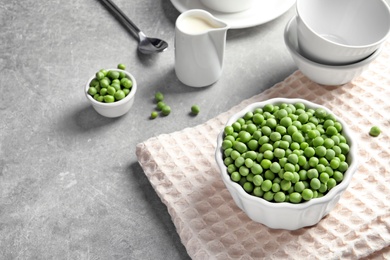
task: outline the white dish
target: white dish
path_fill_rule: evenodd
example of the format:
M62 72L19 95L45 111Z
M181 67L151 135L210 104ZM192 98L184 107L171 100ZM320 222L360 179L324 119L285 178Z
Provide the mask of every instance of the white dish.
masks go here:
M252 103L242 110L232 115L224 126L230 125L235 122L239 118L244 116L247 112L254 111L254 108L263 107L267 104L293 104L299 102L303 103L306 107L315 109L320 108L334 115L335 119L341 123L343 127L343 134L347 139L350 146L350 150L347 160L349 164L349 168L344 174L344 179L324 196L320 198L313 199L309 201L297 204L283 202L281 203L269 202L262 198L251 195L244 191L241 185L232 181L223 160L223 153L221 148L224 135L224 129L222 129L218 136L215 157L220 173L222 179L237 206L245 212L253 221L261 223L273 229L278 229L295 230L304 227L315 225L334 208L351 181L353 176L357 169L358 165L358 153L357 141L349 127L344 121L327 108L303 99L274 98L260 102Z
M284 34L284 38L286 46L300 71L310 79L315 82L324 85L342 85L349 82L362 73L369 67L370 63L378 57L382 50L383 46L376 50L372 55L365 59L355 63L347 65L331 65L321 64L308 59L302 53L299 47L298 40L297 17L293 17L286 26Z
M254 5L249 9L241 12L233 13L227 13L217 12L205 6L198 0L171 0L171 2L174 6L179 12L183 12L192 9L203 9L209 12L219 19L225 22L233 29L245 28L263 24L272 20L278 17L283 14L287 11L295 4L296 0L256 0Z
M379 0L297 0L296 9L297 13L298 37L299 46L303 54L312 60L323 64L336 65L344 65L354 63L366 58L377 50L388 37L390 33L390 9L385 1Z
M114 71L123 71L126 75L126 77L130 79L133 84L130 92L126 97L121 100L115 102L109 103L100 102L94 99L88 92L89 87L91 81L95 78L95 74L90 78L84 88L84 92L87 98L92 105L96 112L105 117L113 118L122 116L128 112L132 106L134 102L135 96L137 89L137 83L133 75L126 71L121 70L113 68L111 69L107 69L107 71L113 70Z

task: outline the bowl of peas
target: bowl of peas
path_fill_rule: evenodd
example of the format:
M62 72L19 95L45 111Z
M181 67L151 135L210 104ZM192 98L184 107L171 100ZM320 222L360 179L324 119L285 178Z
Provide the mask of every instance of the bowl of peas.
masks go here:
M137 89L137 84L134 76L125 70L125 65L121 64L118 64L118 68L108 69L102 69L90 78L84 88L85 95L96 111L96 112L105 117L113 118L122 116L128 112L134 103L134 99Z
M347 124L339 117L323 106L301 99L274 98L261 102L253 103L237 113L231 116L218 136L215 158L220 171L221 177L237 206L246 213L248 217L271 228L292 230L315 225L335 207L343 193L347 188L357 168L357 142Z

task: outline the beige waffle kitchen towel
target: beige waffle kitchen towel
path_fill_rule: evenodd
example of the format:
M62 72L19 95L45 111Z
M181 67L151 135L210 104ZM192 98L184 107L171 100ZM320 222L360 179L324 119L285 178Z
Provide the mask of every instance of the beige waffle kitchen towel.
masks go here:
M388 41L382 53L366 72L352 82L338 87L322 86L312 82L298 71L266 91L247 100L203 124L180 131L151 138L137 145L136 153L138 160L151 184L167 208L179 235L190 257L194 259L328 259L356 259L360 258L379 259L390 258L390 62L390 45ZM315 226L292 231L270 229L263 225L252 221L236 206L220 177L214 157L217 135L222 129L229 116L252 103L276 97L302 98L325 106L344 119L358 139L360 165L350 185L335 208ZM372 125L378 125L382 131L381 135L375 138L368 135Z

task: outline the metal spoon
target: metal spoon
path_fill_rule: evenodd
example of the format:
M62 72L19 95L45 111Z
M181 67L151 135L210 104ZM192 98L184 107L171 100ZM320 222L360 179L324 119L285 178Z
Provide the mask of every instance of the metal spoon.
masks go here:
M139 51L144 54L152 54L157 52L161 52L166 50L168 46L168 43L160 39L148 37L121 11L111 0L102 0L105 4L117 17L121 22L137 36L139 41L138 48Z

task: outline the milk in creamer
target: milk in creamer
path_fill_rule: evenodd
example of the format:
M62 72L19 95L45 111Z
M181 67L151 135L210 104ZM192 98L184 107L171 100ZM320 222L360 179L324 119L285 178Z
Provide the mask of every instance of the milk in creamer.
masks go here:
M180 29L184 32L189 34L193 34L204 33L212 29L219 28L204 19L200 17L192 16L186 16L188 17L183 17L180 24Z

